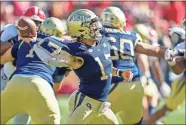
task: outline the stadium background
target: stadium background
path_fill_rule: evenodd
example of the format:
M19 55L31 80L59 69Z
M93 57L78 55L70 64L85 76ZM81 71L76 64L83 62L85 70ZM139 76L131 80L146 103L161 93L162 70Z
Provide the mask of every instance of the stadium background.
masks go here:
M113 1L105 2L92 2L84 1L54 2L46 2L1 2L1 10L0 19L1 29L5 25L14 23L23 13L25 9L32 5L40 6L45 12L48 17L56 17L60 19L64 22L64 29L66 29L65 24L65 20L69 14L73 11L77 9L84 8L89 9L95 12L99 16L101 11L106 7L111 5L116 6L123 10L126 16L127 20L127 29L130 30L137 24L144 24L149 26L153 28L158 34L158 40L159 44L171 48L175 46L172 44L168 35L168 29L175 26L180 26L181 21L186 17L186 2L159 2L155 1L147 2L117 2ZM63 86L57 94L61 110L62 120L63 124L67 115L67 101L68 95L78 88L78 79L74 73L70 73L70 74L63 82ZM183 106L166 117L165 118L165 123L185 123L185 106L183 103ZM175 78L180 77L169 71L167 64L164 61L160 60L161 66L163 70L164 76L167 83L170 84Z

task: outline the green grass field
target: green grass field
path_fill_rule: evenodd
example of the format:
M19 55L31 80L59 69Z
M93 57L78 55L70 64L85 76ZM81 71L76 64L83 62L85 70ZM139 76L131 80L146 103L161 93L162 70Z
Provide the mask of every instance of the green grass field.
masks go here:
M186 124L185 117L186 117L185 114L185 103L181 105L177 110L167 114L167 116L163 118L163 121L167 124ZM61 112L61 116L62 116L61 120L61 124L64 124L67 118L68 110L68 106L67 108L68 102L68 96L58 96L58 98L57 96ZM7 123L11 124L12 122L12 120L11 120Z

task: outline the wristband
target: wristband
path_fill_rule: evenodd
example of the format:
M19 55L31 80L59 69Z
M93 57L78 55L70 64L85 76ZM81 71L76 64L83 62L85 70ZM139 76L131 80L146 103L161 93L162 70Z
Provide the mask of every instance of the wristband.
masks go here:
M145 71L147 72L144 72L144 74L147 78L151 78L151 73L149 71Z
M122 75L123 71L119 69L117 69L116 75L119 77L124 77Z

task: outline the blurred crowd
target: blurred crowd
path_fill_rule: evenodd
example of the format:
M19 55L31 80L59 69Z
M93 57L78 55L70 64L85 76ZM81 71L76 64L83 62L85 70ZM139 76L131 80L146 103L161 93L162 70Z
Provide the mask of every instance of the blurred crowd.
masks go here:
M21 2L15 1L13 2L1 2L1 12L0 17L1 29L5 25L14 23L23 13L28 6L35 5L41 7L45 12L48 17L56 17L62 20L65 24L65 20L71 12L77 9L89 9L96 13L99 17L101 12L104 8L112 5L121 8L124 12L127 19L127 30L131 30L138 24L143 24L151 29L156 32L151 32L150 36L147 36L148 38L154 36L159 44L170 48L175 47L171 42L168 34L169 28L179 26L186 15L186 2L161 2L157 1L143 2L124 2L120 1L120 2L111 1L103 2L84 1L54 2ZM173 73L169 71L167 64L163 61L160 60L164 75L167 83L171 83L172 80L176 77ZM74 74L70 74L70 78L64 81L74 83L74 81L78 81ZM71 92L72 89L64 89L65 93ZM70 88L76 89L77 86L70 85Z

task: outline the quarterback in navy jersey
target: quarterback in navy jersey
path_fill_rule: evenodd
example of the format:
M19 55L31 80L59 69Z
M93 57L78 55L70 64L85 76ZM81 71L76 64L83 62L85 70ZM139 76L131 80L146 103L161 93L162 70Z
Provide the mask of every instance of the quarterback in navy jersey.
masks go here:
M112 62L110 56L110 46L107 38L102 36L100 33L102 26L98 20L96 15L92 11L85 9L81 9L74 12L69 16L67 20L68 34L74 39L70 41L65 39L60 40L50 37L45 39L45 41L50 47L46 47L44 48L32 41L28 41L34 50L41 59L42 60L49 65L55 66L57 67L70 66L74 71L80 80L80 89L72 94L69 100L69 117L67 121L68 124L88 124L92 122L96 117L105 118L103 123L112 124L117 124L118 122L116 117L110 109L110 104L107 100L108 94L110 90L111 85L112 71L113 73L112 66ZM55 46L62 50L58 53L54 52L51 52L50 48L51 46ZM129 75L130 77L130 72L127 72Z
M161 58L162 58L166 57L166 61L167 60L171 59L173 53L172 51L162 47L158 46L157 47L146 44L143 43L141 38L140 35L134 32L130 31L125 31L124 29L126 26L126 19L124 14L119 8L115 7L106 7L101 14L101 21L104 27L104 36L106 36L109 40L111 47L111 56L113 63L113 67L125 70L127 69L131 69L133 76L132 82L131 82L127 84L122 78L114 77L113 77L112 81L113 85L110 92L109 96L109 100L113 105L112 104L112 109L115 113L119 113L119 115L124 125L125 124L138 124L142 117L142 106L143 88L139 78L140 77L138 69L135 63L135 53L145 54L151 56L155 56ZM96 124L97 123L101 122L99 120L95 120Z
M4 124L13 116L20 112L24 112L28 113L36 124L60 124L60 113L57 101L55 97L54 92L52 88L53 84L53 80L52 75L53 77L55 71L55 67L49 66L42 62L35 53L28 43L21 40L15 43L12 48L7 51L1 58L1 65L11 60L16 60L16 69L11 76L6 88L2 93L1 98L2 100L1 123ZM40 33L37 33L36 41L39 45L44 46L49 46L42 42L47 37L53 35L57 37L62 37L63 33L60 27L62 23L59 19L55 18L48 18L41 24L40 29ZM55 51L56 47L50 48ZM18 39L23 39L20 35ZM14 102L14 106L10 105ZM31 39L36 39L34 38L28 38Z

